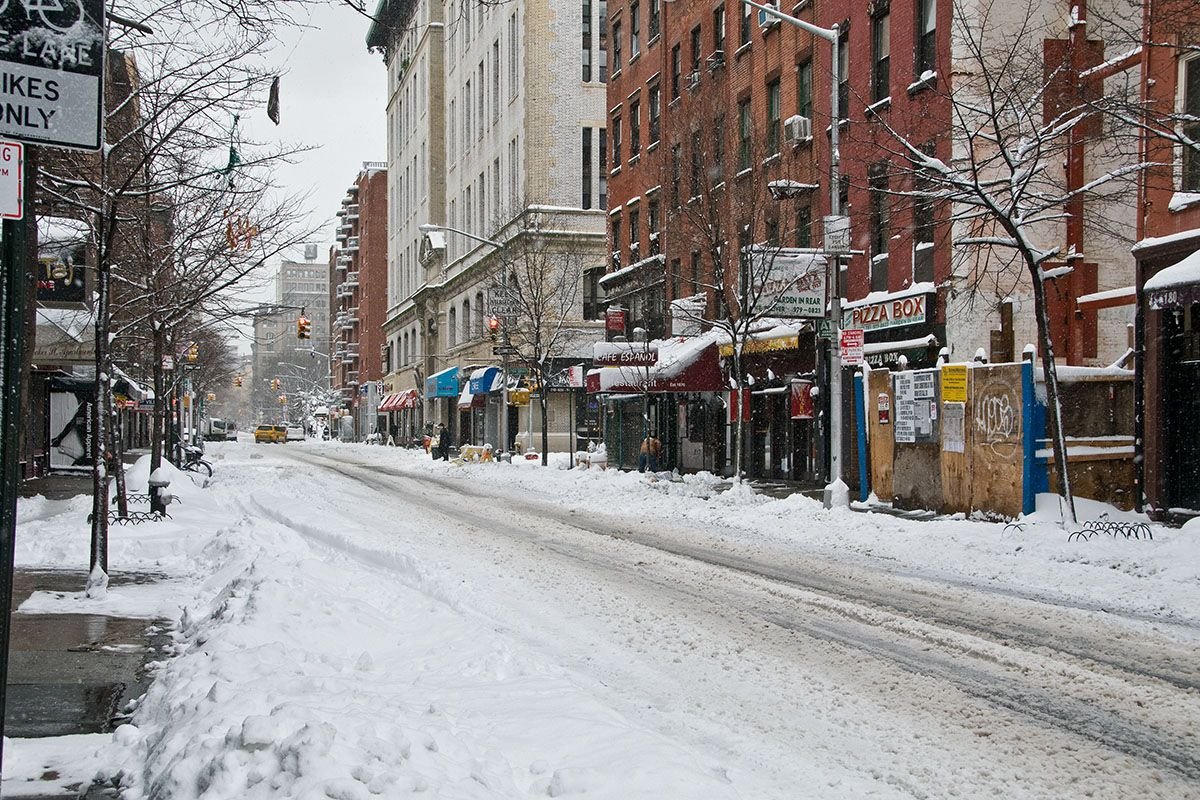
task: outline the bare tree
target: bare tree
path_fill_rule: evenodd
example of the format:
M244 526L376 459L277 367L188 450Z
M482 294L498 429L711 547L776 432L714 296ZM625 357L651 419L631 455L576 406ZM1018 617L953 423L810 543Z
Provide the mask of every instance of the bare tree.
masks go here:
M516 313L503 321L505 342L515 348L517 360L528 369L531 382L539 388L542 464L546 466L549 443L548 418L549 390L565 357L583 352L590 343L590 333L585 333L582 323L582 280L587 254L597 248L595 238L577 230L561 213L528 204L509 228L510 235L499 254L500 272L493 276L491 289L499 288L509 297Z
M116 11L125 22L98 45L108 51L104 106L105 145L98 154L63 153L42 163L38 181L44 205L55 213L87 221L95 263L95 363L97 386L93 415L93 497L89 591L103 591L107 583L108 490L110 475L118 460L111 448L112 401L113 275L123 275L127 285L151 294L155 286L135 269L140 243L153 242L153 247L140 247L143 257L187 229L186 222L176 231L175 214L184 215L193 203L208 201L209 208L225 204L225 214L244 221L246 239L267 209L261 204L270 192L269 167L290 151L282 146L265 147L230 136L230 122L265 99L272 76L263 67L272 39L262 26L246 27L241 20L208 3L186 4L165 1L156 3L136 3ZM260 260L231 259L237 263L205 286L190 286L201 301L230 288ZM187 271L188 259L180 258L166 263L166 269ZM254 204L239 205L247 185L253 185ZM274 4L262 4L260 19Z
M664 152L662 178L672 239L664 245L680 257L665 264L673 301L692 294L694 302L673 304L672 313L721 333L732 344L731 387L741 403L748 380L744 358L746 344L776 311L779 296L824 273L824 260L813 261L813 273L784 274L781 256L787 238L795 239L794 223L800 203L817 186L797 180L795 160L783 156L783 130L779 123L756 130L749 119L749 107L726 106L720 93L692 98L663 126ZM745 432L744 414L739 413L734 428L734 480L742 478Z
M1099 86L1081 87L1072 71L1071 43L1060 62L1043 58L1045 44L1056 36L1055 23L1037 0L1022 0L1021 5L991 0L981 3L954 2L952 38L955 52L952 83L944 92L950 108L950 127L935 146L909 138L901 120L877 119L872 126L887 135L880 139L893 173L907 188L889 190L893 196L945 206L956 252L955 291L971 295L985 285L1026 286L1032 295L1040 355L1046 383L1057 475L1069 522L1075 522L1074 502L1067 469L1065 435L1045 284L1071 272L1068 226L1081 225L1086 214L1098 225L1106 225L1105 209L1116 202L1127 202L1133 179L1147 167L1136 155L1136 137L1105 120L1105 113L1129 100L1123 90ZM1087 177L1073 182L1065 169L1085 146L1092 147L1098 157Z

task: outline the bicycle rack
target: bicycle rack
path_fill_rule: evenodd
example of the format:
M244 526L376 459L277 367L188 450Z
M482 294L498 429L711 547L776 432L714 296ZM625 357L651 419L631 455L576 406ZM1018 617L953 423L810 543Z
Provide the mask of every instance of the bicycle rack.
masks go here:
M1122 536L1126 539L1154 539L1149 524L1143 522L1102 519L1083 522L1082 527L1068 535L1068 541L1086 541L1104 534L1117 538Z

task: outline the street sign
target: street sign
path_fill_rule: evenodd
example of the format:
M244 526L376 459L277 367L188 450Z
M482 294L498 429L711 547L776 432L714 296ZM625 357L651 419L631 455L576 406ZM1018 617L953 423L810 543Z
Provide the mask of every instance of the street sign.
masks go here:
M0 45L0 105L5 111L0 117L0 135L26 142L98 151L102 137L104 54L104 0L4 0L0 5L0 29L5 33Z
M518 349L513 346L496 346L492 348L493 355L515 355L518 353Z
M488 289L488 305L490 313L499 317L511 317L516 316L520 313L521 303L519 290L515 287L498 286Z
M843 365L854 366L862 363L864 347L864 329L845 329L841 331L840 346L840 352Z
M21 219L23 215L23 147L20 143L0 142L0 215L5 219Z
M821 319L817 325L817 336L822 339L831 340L833 339L833 324L832 320L826 319Z

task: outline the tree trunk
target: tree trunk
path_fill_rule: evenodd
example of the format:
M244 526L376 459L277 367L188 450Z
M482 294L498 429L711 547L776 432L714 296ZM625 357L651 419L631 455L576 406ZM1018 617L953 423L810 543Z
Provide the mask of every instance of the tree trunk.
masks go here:
M736 411L734 421L734 482L741 482L743 476L744 462L744 420L746 411L742 406L745 401L744 392L744 378L740 353L740 347L735 344L733 359L733 367L735 379L734 401Z
M128 501L123 458L124 452L123 431L120 416L120 411L114 407L110 423L110 450L112 454L112 471L115 478L117 506L119 518L124 519L128 518Z
M541 418L540 422L541 434L542 466L547 466L549 453L548 442L548 406L549 392L546 380L546 376L544 374L540 376L540 388L539 392L540 396Z
M165 402L165 382L162 364L164 352L163 335L156 319L151 321L152 327L153 356L152 373L154 392L153 408L151 418L151 457L150 470L151 474L161 466L164 452L164 438L166 409Z
M91 414L92 429L91 443L93 490L93 499L91 521L91 544L89 564L88 593L96 591L102 594L107 582L108 563L107 550L109 501L108 494L109 479L108 468L109 460L107 426L110 418L109 405L105 398L110 398L108 325L110 273L105 257L101 254L97 270L95 315L94 360L96 374L94 399ZM98 227L103 230L103 223Z
M1073 495L1070 484L1067 465L1067 452L1058 382L1051 337L1044 281L1037 266L1030 261L1040 349L1047 390L1047 400L1051 415L1052 433L1052 444L1060 492L1065 501L1064 523L1074 525L1077 521Z

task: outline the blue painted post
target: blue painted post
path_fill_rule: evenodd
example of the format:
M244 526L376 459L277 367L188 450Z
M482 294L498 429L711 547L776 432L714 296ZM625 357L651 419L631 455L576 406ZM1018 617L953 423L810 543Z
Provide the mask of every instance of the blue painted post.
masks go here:
M854 375L854 389L856 408L858 455L860 487L860 501L866 502L869 494L869 474L867 456L866 425L865 395L864 388L864 377L862 372Z
M1034 408L1036 401L1031 354L1027 353L1022 366L1022 417L1023 439L1022 500L1022 510L1024 514L1031 514L1035 509L1036 492L1035 488L1037 432L1034 422Z

